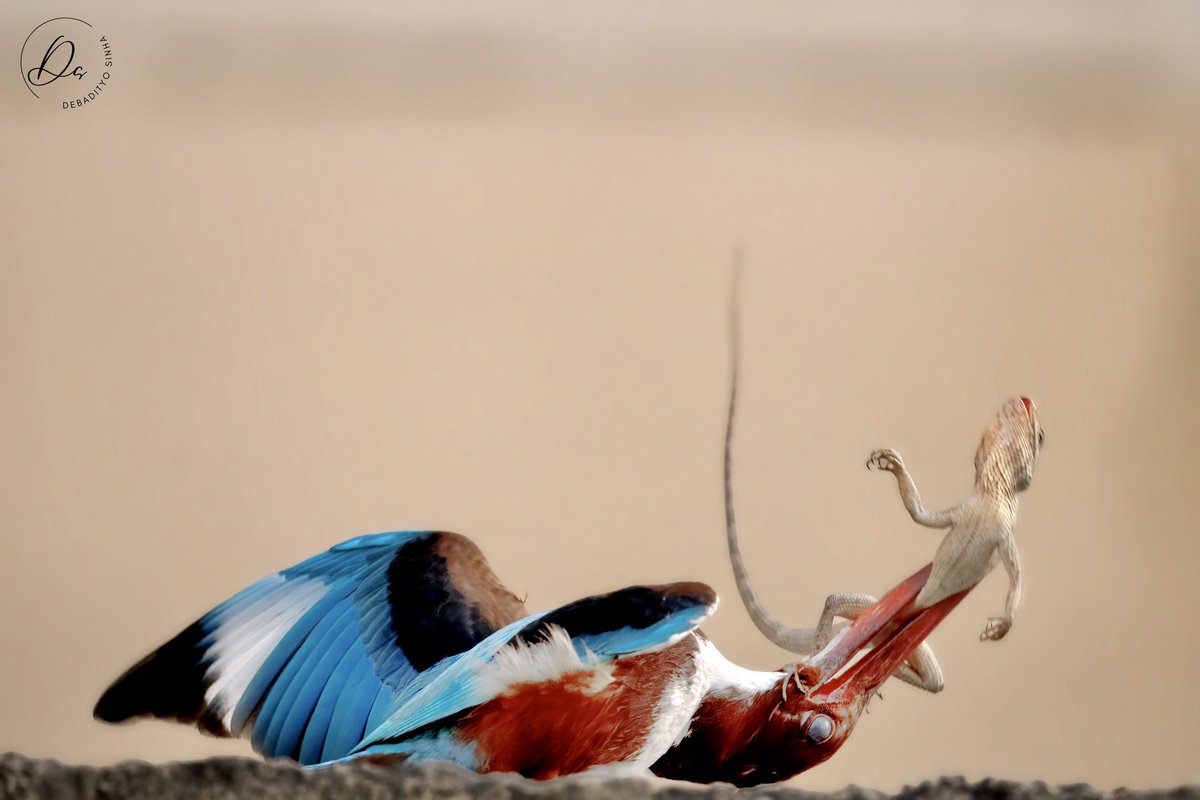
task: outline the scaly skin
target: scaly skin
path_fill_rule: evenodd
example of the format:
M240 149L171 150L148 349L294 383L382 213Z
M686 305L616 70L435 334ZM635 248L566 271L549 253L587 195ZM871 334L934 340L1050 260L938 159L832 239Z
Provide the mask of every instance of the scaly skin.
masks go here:
M997 640L1004 637L1011 628L1020 601L1021 589L1020 560L1013 533L1018 511L1018 493L1029 487L1044 438L1034 403L1024 396L1007 400L984 433L975 457L976 481L972 492L960 505L932 513L924 508L914 482L899 453L890 449L874 451L867 462L868 468L884 470L895 475L903 503L914 521L926 527L949 530L936 553L930 578L914 603L917 609L926 608L947 597L977 584L1001 561L1009 574L1010 586L1003 615L990 618L980 640Z

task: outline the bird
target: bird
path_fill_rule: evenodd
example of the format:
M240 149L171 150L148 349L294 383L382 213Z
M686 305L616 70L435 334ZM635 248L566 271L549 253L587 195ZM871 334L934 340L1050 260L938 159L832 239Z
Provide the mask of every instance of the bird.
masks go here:
M782 690L789 673L743 669L727 660L698 627L718 608L717 594L699 582L630 586L533 614L499 581L476 544L460 533L408 530L359 536L257 582L217 606L125 672L99 698L93 716L108 723L153 716L188 723L216 736L249 738L255 751L312 766L359 760L387 764L415 760L446 760L479 772L515 772L538 780L576 773L641 773L704 782L722 779L742 786L783 779L828 759L843 743L874 692L962 597L956 594L894 626L893 613L913 600L929 573L927 568L901 584L829 644L826 669L831 676L863 649L874 648L832 681L788 694Z

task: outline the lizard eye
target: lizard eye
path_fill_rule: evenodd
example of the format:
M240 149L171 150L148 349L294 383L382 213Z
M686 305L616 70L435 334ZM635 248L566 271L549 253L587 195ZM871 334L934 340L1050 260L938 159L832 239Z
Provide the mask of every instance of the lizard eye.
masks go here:
M821 744L827 741L832 737L834 728L832 720L827 715L819 714L812 719L807 728L806 735L809 740L812 744Z

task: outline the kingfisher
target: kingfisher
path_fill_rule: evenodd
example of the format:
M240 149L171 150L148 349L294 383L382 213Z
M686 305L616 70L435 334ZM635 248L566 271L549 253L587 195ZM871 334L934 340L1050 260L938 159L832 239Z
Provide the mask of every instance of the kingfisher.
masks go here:
M799 672L747 670L730 663L698 628L719 604L715 591L701 582L632 586L534 614L498 580L478 547L467 537L450 532L410 531L360 536L255 583L222 603L128 670L102 695L93 712L106 723L151 716L189 723L216 736L249 738L256 752L313 766L361 759L377 763L435 759L483 772L514 772L539 780L573 773L640 772L701 782L721 780L744 786L785 779L829 758L845 741L870 698L961 598L961 593L913 614L912 601L928 576L928 567L907 579L838 635Z

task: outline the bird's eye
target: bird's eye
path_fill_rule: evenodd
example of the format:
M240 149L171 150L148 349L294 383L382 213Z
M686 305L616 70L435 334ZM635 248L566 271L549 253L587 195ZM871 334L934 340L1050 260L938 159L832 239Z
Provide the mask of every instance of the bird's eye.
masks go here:
M812 744L821 744L827 741L832 737L834 728L833 721L827 715L819 714L814 717L809 724L806 733L807 737Z
M1045 435L1044 430L1039 429L1038 434L1038 445L1040 449L1044 444Z

